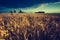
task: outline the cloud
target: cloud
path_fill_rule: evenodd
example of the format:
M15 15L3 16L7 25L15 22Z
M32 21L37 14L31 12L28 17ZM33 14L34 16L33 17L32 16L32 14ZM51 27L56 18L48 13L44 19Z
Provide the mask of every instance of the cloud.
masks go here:
M30 6L32 7L20 8L12 8L0 7L1 8L0 12L2 9L2 11L6 11L7 13L7 11L16 10L17 12L21 10L20 9L25 12L34 12L41 11L50 12L54 12L55 11L55 12L59 10L60 8L59 3L60 5L60 2L55 2L53 3L44 3L36 5ZM54 11L52 11L53 9ZM53 8L53 6L54 6L54 7Z
M55 2L53 3L44 3L32 6L33 7L26 8L24 9L26 10L22 9L27 12L32 12L41 11L50 12L54 12L55 11L56 12L60 12L58 11L60 8L60 4L59 6L60 2ZM53 9L54 11L52 11Z
M60 3L60 2L55 2L54 4Z
M40 10L47 6L49 4L44 3L46 4L40 4L32 6L33 7L22 8L23 11L30 12L35 12Z
M23 7L21 8L29 7L33 6L37 4L48 3L59 2L59 0L0 0L0 6L3 6L11 8L14 8L21 7L19 8Z

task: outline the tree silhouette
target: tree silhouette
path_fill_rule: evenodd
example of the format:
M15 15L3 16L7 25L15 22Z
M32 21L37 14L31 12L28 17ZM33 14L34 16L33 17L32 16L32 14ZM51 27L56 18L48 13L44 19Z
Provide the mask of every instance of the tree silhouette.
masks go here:
M13 11L9 12L12 13L13 13Z
M14 10L14 13L16 13L16 10Z
M46 13L43 11L37 11L39 12L34 12L37 13Z
M21 11L20 9L19 13L23 13L22 9Z

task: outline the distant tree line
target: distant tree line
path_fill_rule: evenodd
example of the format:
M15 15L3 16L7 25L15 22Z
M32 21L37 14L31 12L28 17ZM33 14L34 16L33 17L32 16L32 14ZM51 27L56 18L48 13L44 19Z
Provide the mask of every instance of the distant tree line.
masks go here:
M11 13L16 13L16 10L12 11L9 12ZM18 13L24 13L21 9Z
M37 11L39 12L34 12L37 13L46 13L43 11Z
M37 13L46 13L43 11L37 11L39 12L34 12ZM16 13L16 10L12 11L9 12L11 13ZM17 13L24 13L26 13L21 10Z

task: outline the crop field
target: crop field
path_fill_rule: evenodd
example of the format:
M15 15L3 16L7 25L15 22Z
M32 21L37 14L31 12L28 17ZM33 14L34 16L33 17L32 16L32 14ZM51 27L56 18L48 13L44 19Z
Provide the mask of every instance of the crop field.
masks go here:
M60 15L58 14L38 14L40 13L34 14L26 14L22 13L18 14L20 13L15 14L13 13L14 14L9 13L3 14L5 13L1 14L0 15L0 39L7 40L60 40Z

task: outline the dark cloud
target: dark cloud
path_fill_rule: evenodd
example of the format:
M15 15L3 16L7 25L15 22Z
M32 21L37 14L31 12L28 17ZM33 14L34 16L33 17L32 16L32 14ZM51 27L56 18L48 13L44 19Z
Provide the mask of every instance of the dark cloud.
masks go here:
M21 8L30 7L34 5L45 3L50 3L55 2L59 2L60 0L0 0L0 6L2 6L12 8L16 8L20 7Z

